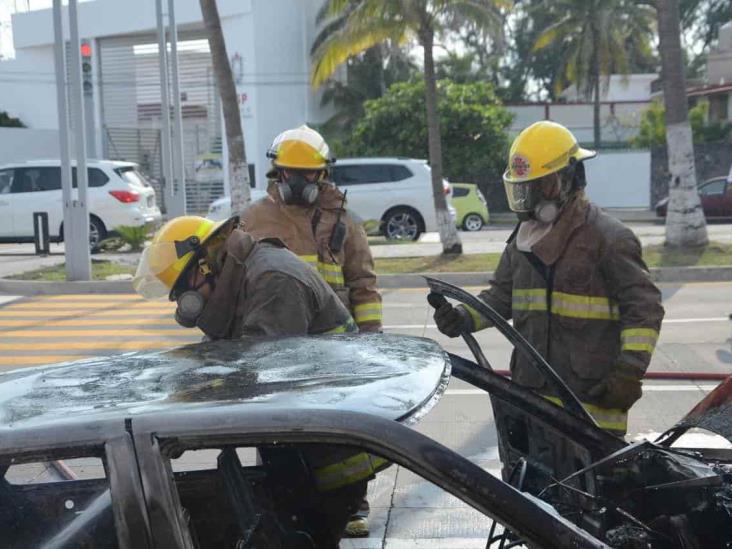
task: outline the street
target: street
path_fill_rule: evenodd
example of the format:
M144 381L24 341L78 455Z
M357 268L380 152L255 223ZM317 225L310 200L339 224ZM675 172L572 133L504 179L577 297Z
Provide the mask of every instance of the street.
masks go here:
M131 295L64 295L28 298L0 297L0 370L148 349L154 350L199 341L199 331L180 328L173 319L173 304L166 301L149 302ZM388 547L393 548L483 547L490 525L477 513L425 481L398 467L391 467L370 484L371 520L372 535L367 539L345 541L341 547L356 548ZM662 284L667 318L649 371L732 372L731 323L728 318L732 301L732 283ZM499 463L489 398L463 382L453 381L437 406L416 428L464 455L493 473L498 475ZM671 381L645 381L643 397L630 414L629 440L654 436L672 425L714 386L712 382ZM443 337L435 328L422 289L384 290L384 312L386 332L435 338L446 350L470 356L462 340ZM478 334L477 338L495 369L507 368L511 348L496 330L487 330Z

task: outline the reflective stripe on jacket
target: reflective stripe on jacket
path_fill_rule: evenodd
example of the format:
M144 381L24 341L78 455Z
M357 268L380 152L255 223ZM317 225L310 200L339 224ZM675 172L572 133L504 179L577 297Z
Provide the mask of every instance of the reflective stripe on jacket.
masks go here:
M620 435L625 435L627 431L627 425L628 415L627 411L616 408L609 409L600 407L589 403L581 402L586 411L594 418L600 428L614 433ZM563 407L563 403L558 397L548 396L545 395L544 397L560 407Z
M640 243L630 229L589 203L581 194L570 202L552 230L532 248L532 255L520 252L513 237L503 253L490 288L482 292L479 297L495 308L505 318L513 318L514 326L548 361L582 401L590 405L597 404L588 393L619 364L637 369L640 376L648 367L658 336L664 314L660 292L650 279L648 271L642 259ZM511 363L512 377L516 382L544 393L549 391L542 378L525 357L514 352ZM489 322L469 308L476 329L487 327Z
M361 331L379 331L382 327L381 297L377 289L373 260L363 228L353 220L347 211L342 208L343 194L331 183L325 182L320 184L320 193L317 203L311 207L284 204L279 195L275 182L271 181L268 196L252 204L241 216L245 230L257 238L278 238L294 253L317 270L333 289L349 310ZM339 218L347 228L343 245L339 251L334 251L329 247L332 231Z

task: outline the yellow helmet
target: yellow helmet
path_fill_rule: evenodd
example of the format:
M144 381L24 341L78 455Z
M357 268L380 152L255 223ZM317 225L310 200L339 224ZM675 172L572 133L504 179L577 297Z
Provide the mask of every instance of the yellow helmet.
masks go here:
M313 170L324 170L333 161L329 155L329 147L320 134L306 125L302 125L297 128L284 131L276 137L267 153L268 157L272 159L273 167Z
M217 222L198 216L181 216L167 222L155 234L151 243L143 252L133 282L133 287L142 296L149 299L159 298L167 294L171 300L174 299L174 289L178 281L196 255L200 248L214 237L223 226L232 219Z
M504 184L510 208L516 212L531 211L540 199L539 187L536 183L543 177L566 168L572 162L578 162L595 157L597 153L580 147L574 135L563 125L549 121L539 121L526 128L515 138L510 149L508 165L503 177Z

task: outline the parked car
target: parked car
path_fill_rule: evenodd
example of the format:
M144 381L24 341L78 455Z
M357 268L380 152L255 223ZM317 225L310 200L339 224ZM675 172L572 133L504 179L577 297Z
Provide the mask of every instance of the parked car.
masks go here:
M432 192L430 166L423 160L400 158L347 158L338 160L331 170L331 179L342 190L347 192L348 209L361 221L376 220L379 224L380 232L390 239L417 240L423 232L438 231ZM211 204L207 217L217 220L224 219L231 215L230 197L222 197ZM446 179L443 183L444 193L449 196L452 188ZM265 195L264 191L253 189L252 200ZM448 211L454 220L456 215L454 207L448 203Z
M727 176L720 176L709 179L698 185L698 190L703 210L706 218L727 218L732 217L732 183L728 182ZM666 217L669 197L667 197L658 202L655 209L658 217Z
M484 196L476 184L464 183L451 183L452 190L450 202L456 211L456 225L467 231L479 231L483 226L489 222L489 213L486 200Z
M339 159L331 169L331 178L338 187L347 192L348 207L362 220L375 220L380 222L381 233L388 239L407 240L417 240L423 232L433 232L438 230L432 190L430 165L424 160L396 157L374 158L349 158ZM449 196L451 189L450 184L444 179L443 184L444 193ZM451 217L455 216L454 208L448 205Z
M50 240L58 242L63 240L63 211L60 160L39 160L0 166L0 242L22 242L33 241L34 234L33 217L34 212L47 212ZM118 226L139 226L158 223L161 219L161 213L156 203L155 191L140 172L137 164L118 161L99 160L88 162L88 191L90 247L94 247ZM76 168L72 166L72 184L76 188Z
M230 196L223 196L213 201L209 206L207 216L210 220L218 221L225 220L231 217L231 201ZM252 203L267 196L267 192L261 189L256 189L254 188L250 190Z

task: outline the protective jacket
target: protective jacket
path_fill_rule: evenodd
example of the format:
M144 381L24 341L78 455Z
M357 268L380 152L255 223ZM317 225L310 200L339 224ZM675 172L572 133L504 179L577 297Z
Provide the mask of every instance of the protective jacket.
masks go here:
M516 329L533 345L567 383L602 427L621 432L627 427L627 413L617 408L600 408L589 392L618 365L633 367L640 378L649 365L664 315L660 292L650 279L647 268L642 259L640 243L630 229L579 195L570 200L553 229L526 253L518 251L514 235L510 238L489 288L478 295L507 319L512 318ZM524 356L514 351L511 361L511 374L514 381L548 396L552 394L540 375ZM475 329L482 329L490 324L470 309Z
M304 264L281 243L275 240L258 242L250 235L239 229L234 229L225 242L220 256L215 288L196 324L212 339L231 339L246 335L296 335L349 332L357 330L349 313L331 289L318 274Z
M361 331L380 331L382 326L381 296L376 288L376 279L373 260L363 228L355 222L344 208L344 196L331 182L320 183L319 197L314 206L285 205L279 194L276 182L270 181L268 192L269 196L252 204L242 215L243 228L257 239L278 238L294 253L318 270L349 310ZM345 237L340 250L333 250L330 245L334 226L339 221L345 225Z

